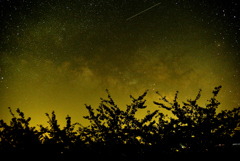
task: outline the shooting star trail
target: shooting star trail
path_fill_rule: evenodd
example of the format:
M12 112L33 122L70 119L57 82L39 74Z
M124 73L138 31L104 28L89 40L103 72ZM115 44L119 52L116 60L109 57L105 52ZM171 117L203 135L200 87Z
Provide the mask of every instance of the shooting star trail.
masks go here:
M162 2L158 3L140 12L132 16L125 20L127 21L145 12L161 4L161 3Z

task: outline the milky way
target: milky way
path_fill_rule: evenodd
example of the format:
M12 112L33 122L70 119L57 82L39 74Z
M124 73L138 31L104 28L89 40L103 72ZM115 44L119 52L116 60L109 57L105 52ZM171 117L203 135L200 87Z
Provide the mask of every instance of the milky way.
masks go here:
M223 85L218 97L221 104L219 109L231 109L240 105L239 92L240 49L239 45L240 23L240 17L237 12L240 2L234 1L212 1L196 0L150 1L140 0L134 1L68 0L59 1L31 0L19 0L13 1L1 0L1 4L0 73L0 88L1 94L0 103L0 118L6 120L11 119L7 107L11 106L12 110L19 108L32 118L32 124L46 124L47 118L43 113L55 111L61 123L69 113L73 120L85 123L81 117L88 114L84 104L91 104L94 108L99 105L101 97L108 98L104 89L108 89L113 98L122 109L131 102L129 95L137 97L148 89L147 101L150 111L158 108L151 102L158 100L157 91L171 100L176 92L179 91L179 100L184 101L195 98L200 88L203 92L199 104L204 106L211 97L211 93L215 86ZM140 13L149 8L151 9L130 19L135 13Z

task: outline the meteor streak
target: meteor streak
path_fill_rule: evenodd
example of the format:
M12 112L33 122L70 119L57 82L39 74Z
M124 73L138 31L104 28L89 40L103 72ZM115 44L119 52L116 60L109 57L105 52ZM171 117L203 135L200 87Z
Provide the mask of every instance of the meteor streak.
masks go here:
M158 3L140 12L132 16L125 20L127 21L145 12L161 4L161 3L162 2Z

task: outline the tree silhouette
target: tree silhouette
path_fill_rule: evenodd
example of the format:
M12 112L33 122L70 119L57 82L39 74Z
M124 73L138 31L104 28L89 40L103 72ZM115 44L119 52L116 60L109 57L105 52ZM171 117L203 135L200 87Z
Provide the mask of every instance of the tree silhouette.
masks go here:
M85 127L81 130L84 137L87 143L92 144L104 145L104 147L111 147L111 151L117 146L119 147L124 144L131 145L140 145L141 141L142 142L146 143L151 140L146 137L153 128L153 124L156 122L151 119L157 114L157 110L145 116L145 118L141 120L137 119L135 115L138 110L146 108L144 98L148 92L146 91L140 96L136 99L132 96L130 96L133 102L129 105L127 105L127 109L125 111L120 109L114 102L107 89L108 99L101 99L100 106L95 110L97 111L95 114L91 106L85 105L89 112L89 116L84 116L84 118L89 120L91 124L87 127Z
M171 111L175 118L171 118L169 123L165 125L165 130L169 131L169 133L165 134L164 139L174 140L175 146L179 145L183 145L185 147L190 147L190 150L196 152L203 152L216 150L219 144L232 145L232 137L235 133L235 129L240 121L240 108L235 108L232 110L226 110L221 112L217 114L216 110L220 104L217 100L216 97L220 90L221 86L215 88L213 92L213 96L209 101L205 108L198 105L197 102L201 95L201 89L198 94L194 100L187 100L187 102L183 102L183 106L181 107L177 100L178 92L176 94L172 104L164 97L157 93L160 97L160 99L165 103L153 102L161 108Z
M42 125L38 125L40 126L40 131L45 135L42 135L41 139L44 146L44 148L48 150L48 153L52 153L55 155L66 153L72 150L73 152L76 143L79 143L79 136L76 131L74 131L75 126L81 124L77 123L71 124L71 116L70 118L67 114L66 121L66 126L61 129L60 130L60 126L57 122L56 115L54 111L53 110L51 117L50 117L48 113L45 113L49 120L48 122L50 126L50 128L48 127L43 127Z
M18 109L16 110L19 116L20 117L16 117L12 112L10 107L9 106L9 110L13 118L11 120L9 125L2 120L0 120L0 130L1 128L0 135L0 151L4 154L6 155L12 153L25 154L23 153L27 151L29 152L35 150L39 147L41 143L40 141L41 133L36 130L35 127L30 127L29 124L31 118L29 117L26 119L23 112L22 112Z
M57 124L56 116L53 110L52 114L52 118L46 113L49 119L48 123L50 124L50 128L40 125L40 132L34 127L30 127L29 124L31 118L29 117L26 119L23 112L18 109L16 110L19 116L18 119L14 114L9 106L9 110L13 118L11 120L9 125L2 120L0 120L0 153L7 155L17 154L21 156L25 154L30 157L34 154L40 154L43 158L47 156L52 156L56 157L60 155L64 150L73 149L74 143L79 141L77 133L74 130L75 125L80 124L78 123L71 124L71 117L67 116L66 119L67 125L62 129L60 129L60 125Z
M1 155L16 156L33 154L41 156L44 159L48 158L53 160L75 158L80 156L85 157L93 156L98 157L127 157L132 156L137 157L164 157L165 155L172 156L183 154L198 153L205 154L224 154L228 152L237 154L238 148L233 148L232 144L240 142L240 132L235 130L239 126L240 118L240 107L229 110L224 110L218 113L216 111L220 104L216 98L222 86L214 88L212 97L204 107L199 106L197 102L201 96L201 89L194 100L189 99L181 105L178 101L178 92L176 92L174 100L171 102L164 96L157 92L161 100L152 102L161 109L152 112L148 111L146 115L141 120L136 117L137 111L148 107L145 104L146 100L144 99L148 91L146 91L136 99L130 95L132 102L124 111L115 104L107 89L108 99L101 99L101 103L95 111L90 105L85 105L90 115L83 117L91 122L89 126L83 126L78 123L71 124L71 118L67 114L66 121L66 126L61 128L57 121L56 115L54 111L50 115L46 113L48 119L49 127L44 127L39 124L40 130L29 126L30 117L26 118L23 113L18 108L16 111L19 116L15 116L9 107L12 118L9 125L0 119L0 149ZM169 117L160 111L162 108L172 112L173 117ZM77 131L75 129L76 125L80 125ZM225 145L220 147L219 145Z

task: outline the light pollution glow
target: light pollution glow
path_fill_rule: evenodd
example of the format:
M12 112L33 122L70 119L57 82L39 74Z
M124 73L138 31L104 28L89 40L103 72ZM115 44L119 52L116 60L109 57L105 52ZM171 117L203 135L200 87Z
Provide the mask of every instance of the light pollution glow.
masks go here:
M14 15L20 14L12 20L8 13L4 24L1 42L1 54L0 89L1 93L0 118L8 122L11 117L7 107L11 107L14 112L18 108L32 118L31 125L42 124L47 126L47 118L44 113L50 113L54 110L61 126L65 126L65 119L67 115L71 116L73 122L79 122L84 125L88 124L82 117L88 114L84 104L89 104L96 108L100 102L100 98L108 98L104 89L108 89L116 104L123 109L132 102L128 95L138 97L148 89L147 100L148 110L152 111L159 108L151 102L159 100L156 91L173 101L175 93L179 90L179 102L195 98L199 90L202 89L202 96L198 103L203 106L212 96L213 88L222 85L222 89L217 97L221 104L220 109L232 109L239 106L239 58L235 55L239 54L239 47L232 47L231 33L235 33L234 29L229 30L228 34L224 35L221 30L227 30L228 26L223 29L216 27L221 23L225 25L222 17L215 15L209 8L205 13L205 18L201 18L200 11L205 11L204 7L194 10L194 5L189 2L189 8L182 4L169 3L164 1L158 6L138 16L126 21L133 14L152 6L152 2L141 2L138 7L130 6L124 1L121 6L107 2L98 3L90 2L81 4L76 1L62 2L57 3L43 2L44 8L37 9L33 7L34 13L28 17L23 12L20 4L18 11L12 11ZM138 115L139 119L145 115L147 111L139 111ZM105 9L110 6L115 6L112 8ZM200 4L196 4L197 9Z

